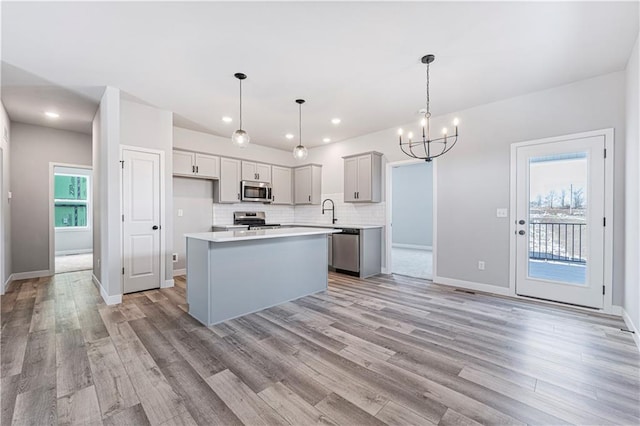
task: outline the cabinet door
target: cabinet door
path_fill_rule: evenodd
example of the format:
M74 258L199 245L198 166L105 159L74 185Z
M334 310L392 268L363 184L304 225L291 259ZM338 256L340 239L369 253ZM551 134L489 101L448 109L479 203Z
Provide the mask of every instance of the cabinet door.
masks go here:
M353 202L357 201L356 194L358 191L358 157L351 158L344 159L344 202Z
M258 177L256 168L257 164L254 162L242 161L242 180L254 181L258 181Z
M364 155L357 158L358 168L357 175L357 201L372 201L372 160L371 155Z
M294 203L297 204L311 204L311 183L312 185L311 166L296 168L294 176L294 186L295 190Z
M218 202L222 203L227 203L240 202L240 192L241 164L239 160L225 158L221 158L220 163L220 170L219 189L220 193Z
M220 157L210 155L195 153L196 174L198 177L209 178L219 178L219 167Z
M292 172L290 168L276 166L272 166L272 204L292 204Z
M190 152L180 151L173 151L173 175L194 176L195 154Z
M256 163L256 173L258 177L257 181L271 183L272 181L272 166L267 164Z

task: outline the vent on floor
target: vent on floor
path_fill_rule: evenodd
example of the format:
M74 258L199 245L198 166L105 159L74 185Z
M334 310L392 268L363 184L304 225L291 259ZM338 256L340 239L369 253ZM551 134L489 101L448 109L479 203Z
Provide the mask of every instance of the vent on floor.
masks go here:
M477 294L473 291L461 289L456 289L453 291L460 292L474 295Z

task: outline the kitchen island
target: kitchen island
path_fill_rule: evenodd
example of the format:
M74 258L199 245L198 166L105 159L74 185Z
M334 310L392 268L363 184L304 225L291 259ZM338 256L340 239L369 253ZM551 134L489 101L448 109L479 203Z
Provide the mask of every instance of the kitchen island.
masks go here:
M295 227L252 231L230 231L187 234L187 301L189 305L189 314L202 323L208 326L318 292L326 290L328 281L327 260L327 235L340 231L331 229Z

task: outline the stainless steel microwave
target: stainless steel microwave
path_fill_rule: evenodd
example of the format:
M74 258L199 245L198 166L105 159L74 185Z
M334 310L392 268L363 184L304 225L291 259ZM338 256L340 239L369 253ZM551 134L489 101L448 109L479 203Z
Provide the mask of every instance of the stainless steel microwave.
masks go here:
M241 200L244 201L271 203L271 187L270 183L250 181L241 181Z

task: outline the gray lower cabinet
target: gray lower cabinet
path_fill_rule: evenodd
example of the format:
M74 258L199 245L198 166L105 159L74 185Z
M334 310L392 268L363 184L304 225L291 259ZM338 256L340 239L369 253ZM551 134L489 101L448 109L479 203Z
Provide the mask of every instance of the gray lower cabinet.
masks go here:
M331 243L332 248L329 254L329 266L333 268L337 271L364 278L381 273L382 257L382 228L369 228L365 229L343 229L343 232L333 234Z

